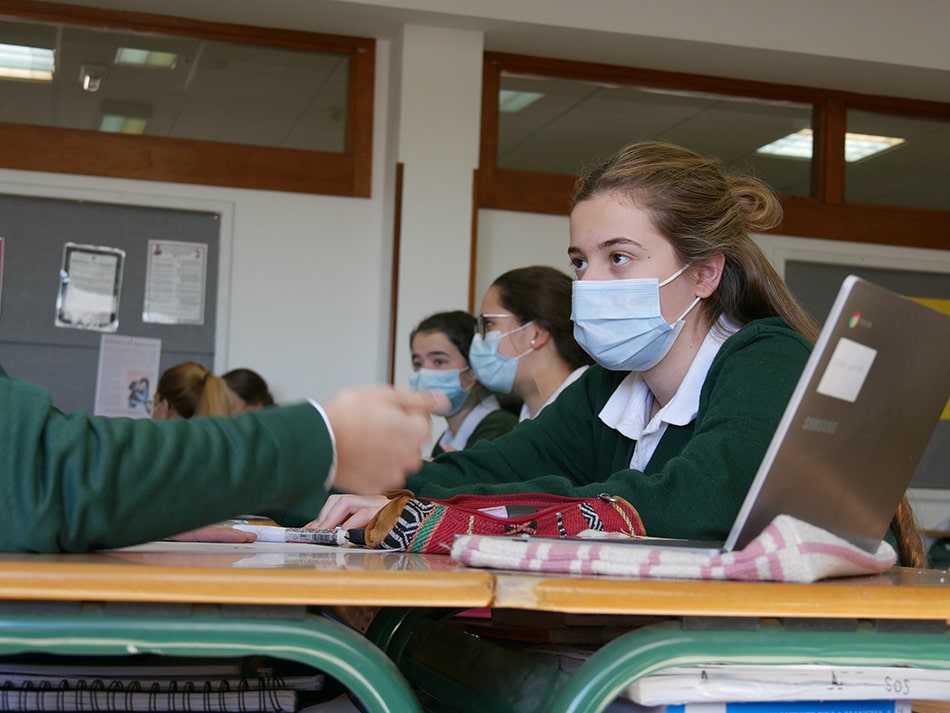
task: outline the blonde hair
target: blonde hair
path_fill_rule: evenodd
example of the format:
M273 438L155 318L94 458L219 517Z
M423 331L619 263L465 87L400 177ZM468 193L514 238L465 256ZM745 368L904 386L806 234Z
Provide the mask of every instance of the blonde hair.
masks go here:
M763 183L754 178L727 174L719 161L672 144L651 141L630 145L595 166L577 180L572 206L599 195L612 194L622 197L650 214L654 225L671 243L683 264L701 264L720 254L726 257L719 288L700 305L705 317L712 324L723 314L741 324L765 317L779 316L793 329L814 343L818 333L817 325L795 298L762 251L750 237L750 233L771 229L781 222L782 208L774 193Z
M229 390L225 382L199 363L189 361L181 363L163 372L156 387L155 400L166 400L170 407L180 416L187 419L196 416L231 416L231 407L229 397Z

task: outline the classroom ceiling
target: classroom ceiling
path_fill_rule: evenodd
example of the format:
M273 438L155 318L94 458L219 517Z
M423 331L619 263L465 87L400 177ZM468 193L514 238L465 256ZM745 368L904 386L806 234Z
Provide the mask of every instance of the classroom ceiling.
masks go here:
M314 57L308 64L288 60L285 52L274 57L250 56L245 48L176 38L176 51L199 60L172 73L149 72L147 83L112 65L114 43L99 40L96 29L62 31L57 39L63 57L68 59L51 92L23 83L0 82L0 120L22 121L25 114L44 117L40 123L64 125L65 118L92 125L107 106L149 114L153 131L166 135L337 151L343 139L342 110L347 69L333 56ZM395 39L406 22L483 31L486 50L490 50L792 84L817 85L833 89L943 101L950 100L947 71L681 40L567 28L336 0L162 0L161 12L204 20ZM865 160L848 199L948 209L950 178L950 123L877 116L873 118L875 133L902 136L914 150L892 151L885 159ZM551 139L568 136L579 137L578 150L593 154L621 141L625 119L616 93L605 87L580 88L567 104L563 96L577 89L565 84L514 122L516 133L508 149L524 167L558 171L551 163ZM729 130L736 106L712 100L649 105L643 123L653 135L686 142L699 135L715 133L714 150L728 159L747 157L767 128L759 132ZM770 168L769 182L792 195L803 190L801 164L779 163ZM72 0L69 4L155 13L157 4L148 0ZM82 64L109 71L94 103L78 84ZM252 107L237 117L212 110L221 98L240 94L254 96ZM9 41L30 30L8 22ZM601 136L591 130L591 116L600 117ZM271 82L256 71L261 62L268 65Z

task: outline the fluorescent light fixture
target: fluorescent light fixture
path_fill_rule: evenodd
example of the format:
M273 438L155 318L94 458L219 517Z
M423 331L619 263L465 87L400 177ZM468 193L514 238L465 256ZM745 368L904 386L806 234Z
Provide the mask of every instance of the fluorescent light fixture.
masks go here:
M520 111L543 97L544 93L507 90L499 90L499 110L502 112L512 113Z
M131 117L114 114L103 114L100 123L99 130L104 132L140 135L144 133L148 120L140 117Z
M178 61L178 55L174 53L133 48L119 47L114 60L116 65L120 65L167 69L174 69Z
M54 51L50 49L27 46L6 44L0 44L0 77L5 78L40 81L51 81L55 70L55 60Z
M901 138L852 133L845 133L845 160L849 163L855 162L903 144L905 140ZM811 159L813 155L813 131L809 129L803 129L759 148L756 153L788 158Z

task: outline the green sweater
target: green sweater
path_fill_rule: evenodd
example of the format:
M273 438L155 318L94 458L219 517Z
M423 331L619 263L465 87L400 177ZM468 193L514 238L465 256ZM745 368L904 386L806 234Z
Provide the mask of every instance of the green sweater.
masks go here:
M465 449L471 448L476 443L483 440L492 440L508 432L518 424L518 416L504 409L497 409L485 415L472 432L466 442ZM437 440L430 454L433 458L445 452Z
M520 423L512 432L495 440L478 444L469 450L442 455L409 479L407 486L422 497L445 498L457 494L541 492L574 496L590 496L605 493L623 497L637 508L649 535L711 539L725 539L810 353L811 345L777 318L751 322L725 341L712 363L702 388L696 420L684 426L668 426L644 473L628 468L636 443L600 421L598 413L628 373L609 371L594 365L534 419Z
M126 545L169 536L246 512L265 512L283 524L304 524L318 512L326 496L324 483L334 458L329 432L319 412L309 404L272 408L231 418L204 418L157 421L89 417L81 413L66 416L52 406L50 395L40 387L12 378L0 367L0 524L0 551L75 552Z

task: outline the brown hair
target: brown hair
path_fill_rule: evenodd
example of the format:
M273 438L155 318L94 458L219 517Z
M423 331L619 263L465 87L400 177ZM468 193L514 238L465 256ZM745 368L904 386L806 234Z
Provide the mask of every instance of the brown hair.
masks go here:
M435 332L442 333L461 353L467 365L469 361L469 352L477 324L477 319L467 312L459 310L453 310L431 314L423 319L411 332L409 337L410 349L413 340L417 334Z
M213 374L201 364L189 361L181 363L164 371L158 382L155 393L155 401L166 400L178 415L186 419L196 416L230 416L231 412L228 387L223 380Z
M923 568L928 566L921 535L919 530L908 498L905 493L900 503L891 524L891 528L895 535L898 555L898 563L903 566Z
M671 243L676 254L684 264L701 264L721 253L725 261L719 288L699 306L711 324L724 314L741 325L759 318L777 316L813 343L819 332L813 320L797 301L762 251L750 237L750 232L769 230L781 222L782 210L777 198L766 185L754 178L727 174L718 160L706 157L684 148L663 142L644 142L628 146L592 168L577 180L572 206L599 195L612 194L621 196L650 214L654 225Z
M567 274L555 268L547 266L529 266L508 271L497 278L492 284L498 291L500 303L524 324L533 320L551 334L560 358L573 369L593 363L593 359L577 343L573 334L573 323L571 319L573 281Z
M225 373L221 377L229 389L250 406L273 406L275 402L269 390L268 384L260 374L248 368L238 368Z

